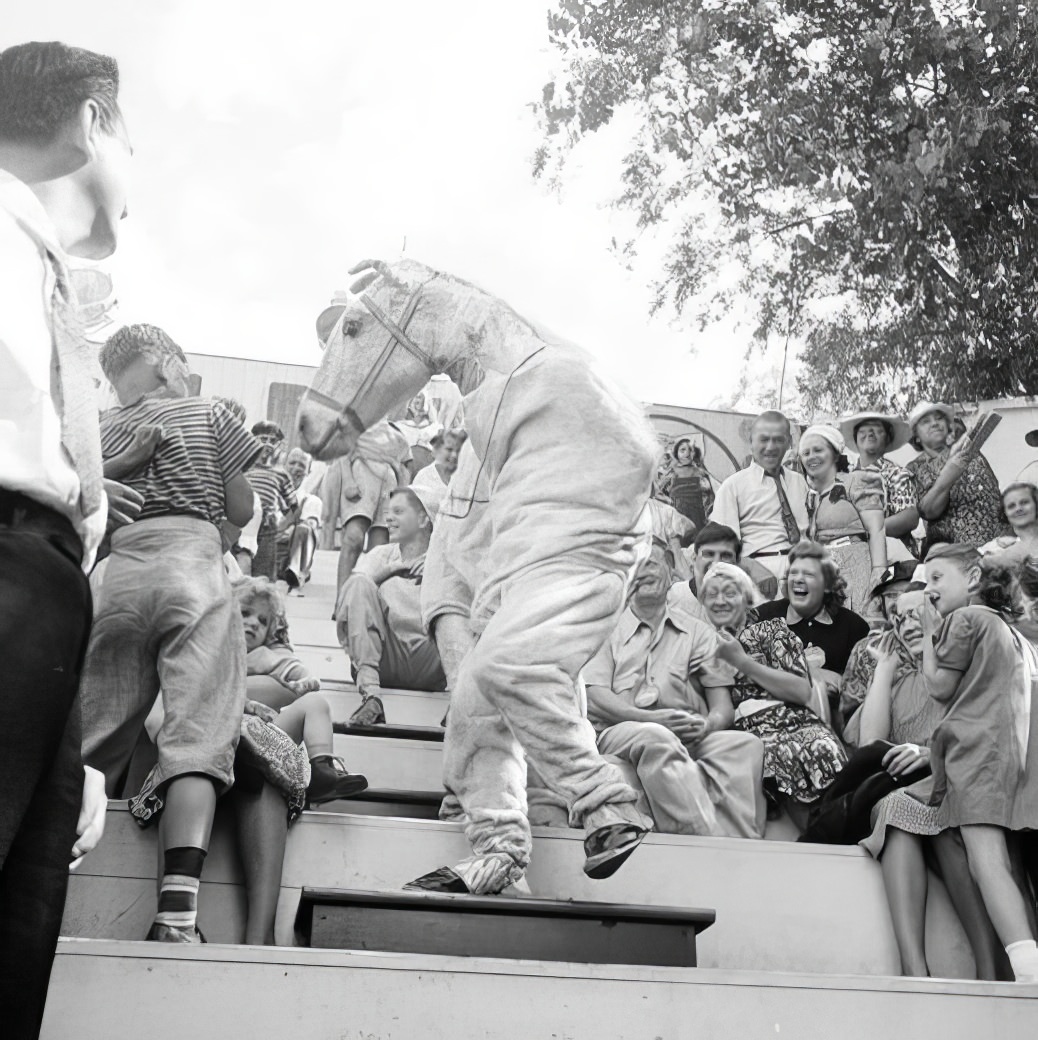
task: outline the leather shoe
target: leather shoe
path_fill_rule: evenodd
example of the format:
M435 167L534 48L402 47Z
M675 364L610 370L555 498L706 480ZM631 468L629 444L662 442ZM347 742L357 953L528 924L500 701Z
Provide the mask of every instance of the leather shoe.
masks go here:
M363 775L350 773L341 758L330 756L323 756L311 760L311 779L307 789L307 802L311 805L318 805L333 800L350 797L368 788L367 778Z
M592 879L604 879L615 873L649 832L647 829L631 824L613 824L595 830L584 839L584 847L586 858L584 873Z
M387 723L383 703L378 696L370 696L365 698L360 706L350 717L350 723L360 725L375 725Z
M410 882L403 886L404 890L437 892L446 893L461 893L468 894L469 890L463 879L452 869L448 867L443 867L424 875Z

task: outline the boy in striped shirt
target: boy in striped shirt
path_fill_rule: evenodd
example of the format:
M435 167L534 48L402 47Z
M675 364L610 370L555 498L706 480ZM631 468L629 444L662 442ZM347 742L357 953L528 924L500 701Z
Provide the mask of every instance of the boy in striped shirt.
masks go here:
M287 471L275 462L278 446L284 441L284 434L276 423L262 420L253 426L252 435L261 444L263 451L256 464L247 472L246 477L259 500L262 510L262 519L258 535L258 547L251 564L251 576L265 576L273 582L276 578L276 547L279 516L296 513L298 506L295 485Z
M82 683L85 761L104 772L110 790L127 766L144 721L161 688L165 716L157 738L158 762L130 806L139 823L148 824L159 814L164 863L157 916L147 938L167 942L201 942L196 924L197 890L209 839L217 795L230 787L246 687L245 645L241 622L224 569L221 527L224 520L242 527L252 514L252 490L244 474L260 454L260 446L217 401L186 397L188 368L183 352L160 328L133 324L116 332L101 349L100 362L121 403L101 416L102 454L106 471L138 491L145 498L138 521L116 531L95 603L95 623L86 657Z

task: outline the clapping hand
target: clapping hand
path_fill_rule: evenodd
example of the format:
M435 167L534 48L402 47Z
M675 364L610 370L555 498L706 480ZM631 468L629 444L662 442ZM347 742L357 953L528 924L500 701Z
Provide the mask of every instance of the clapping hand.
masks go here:
M892 777L896 778L922 769L929 763L930 753L929 748L909 743L905 743L891 748L887 751L882 760L882 765Z
M268 723L274 723L277 719L279 712L275 709L256 700L246 700L244 708L244 714L253 715Z
M108 510L107 529L108 533L137 519L144 504L143 496L131 487L111 479L105 478L103 482L105 491L108 501Z

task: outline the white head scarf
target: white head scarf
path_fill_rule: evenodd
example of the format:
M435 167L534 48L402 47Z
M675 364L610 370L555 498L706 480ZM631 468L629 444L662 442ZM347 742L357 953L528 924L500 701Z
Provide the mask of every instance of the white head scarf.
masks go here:
M828 442L834 449L838 455L844 455L846 448L844 437L838 429L825 423L809 426L801 435L801 444L807 436L817 436Z

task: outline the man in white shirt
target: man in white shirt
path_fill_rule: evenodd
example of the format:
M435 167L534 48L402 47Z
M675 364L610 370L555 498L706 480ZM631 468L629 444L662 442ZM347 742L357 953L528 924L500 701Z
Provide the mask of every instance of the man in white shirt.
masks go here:
M101 836L106 806L103 775L81 766L78 682L91 622L91 600L86 577L106 527L106 486L101 467L94 352L78 332L66 256L102 259L115 249L119 222L126 210L125 176L131 152L117 102L118 70L114 59L57 43L29 43L0 52L0 651L6 667L0 694L5 720L0 736L0 1000L5 1038L37 1037L65 898L69 863L89 851ZM140 496L110 483L111 512L116 522L132 519L142 502Z
M783 467L782 461L791 444L789 422L781 412L765 411L754 420L751 435L752 460L746 468L727 478L718 489L710 521L730 527L743 542L743 559L756 560L781 580L789 551L807 531L808 519L806 505L808 489L805 479L799 474Z
M423 690L444 690L446 682L436 645L422 622L420 588L435 512L443 495L412 487L396 488L390 495L387 513L390 543L370 549L360 560L340 591L336 611L338 637L351 662L363 702L350 721L371 724L386 721L380 696L381 687Z
M303 587L310 579L310 572L315 551L323 506L321 499L315 494L304 492L301 487L310 470L311 456L300 448L293 448L286 457L285 467L297 491L297 508L282 516L278 525L278 573L287 582L290 595L294 590L301 596Z

